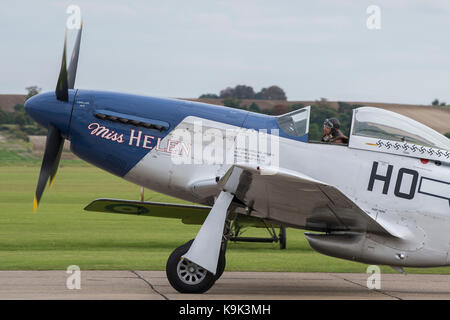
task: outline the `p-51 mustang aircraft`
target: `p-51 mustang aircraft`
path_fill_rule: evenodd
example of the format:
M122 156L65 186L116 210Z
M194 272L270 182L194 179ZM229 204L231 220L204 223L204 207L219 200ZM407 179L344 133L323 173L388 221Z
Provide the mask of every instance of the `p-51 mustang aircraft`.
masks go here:
M309 107L279 116L271 116L209 104L109 92L74 89L81 37L80 27L68 70L66 66L66 46L65 42L60 73L55 91L36 95L26 102L25 107L30 116L49 130L34 202L35 210L47 183L53 184L65 139L70 140L72 152L89 163L136 184L169 195L193 202L199 205L182 205L109 199L98 199L87 206L85 210L148 215L181 219L186 223L202 224L196 238L174 250L167 262L166 271L170 284L181 293L205 293L222 274L225 267L225 253L233 221L240 221L241 226L263 226L267 224L308 230L307 239L314 250L330 256L371 264L389 265L399 270L403 267L430 267L450 265L449 251L450 247L450 144L448 139L437 132L413 120L395 113L371 107L362 107L354 110L348 144L325 144L308 142Z

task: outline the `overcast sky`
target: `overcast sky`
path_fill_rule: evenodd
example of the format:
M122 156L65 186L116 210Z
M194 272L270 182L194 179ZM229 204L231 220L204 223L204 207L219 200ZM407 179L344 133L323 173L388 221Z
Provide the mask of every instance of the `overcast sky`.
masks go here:
M68 15L65 10L71 3L81 7L84 24L76 88L106 90L169 97L197 97L203 93L217 93L225 87L240 84L251 85L256 91L274 84L284 88L289 100L314 100L324 97L330 100L429 104L435 97L450 103L450 0L405 0L367 1L361 0L321 1L258 1L254 0L202 1L151 1L137 0L121 1L105 0L41 1L0 0L0 93L25 93L25 86L37 85L47 91L55 88L61 61L65 25ZM368 30L366 23L370 15L366 11L370 5L377 5L381 10L380 29ZM70 31L67 43L73 43L75 31Z

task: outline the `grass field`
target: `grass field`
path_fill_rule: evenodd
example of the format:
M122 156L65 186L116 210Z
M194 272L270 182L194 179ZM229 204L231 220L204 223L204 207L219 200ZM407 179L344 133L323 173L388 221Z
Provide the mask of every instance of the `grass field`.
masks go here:
M185 225L177 220L116 214L84 212L83 207L96 198L105 197L128 199L139 199L139 187L79 161L62 161L53 190L46 190L37 213L32 212L32 201L40 167L33 162L22 164L11 164L0 166L0 270L40 270L65 269L70 265L74 264L85 270L92 269L164 270L167 258L174 248L195 237L200 226ZM238 243L230 243L227 253L227 271L282 271L327 272L366 272L366 265L324 256L311 250L301 230L287 229L288 241L286 250L279 250L278 244ZM146 190L146 200L178 202L182 201ZM407 272L436 273L450 273L450 268L437 268L433 269L407 269ZM249 229L245 235L267 235L263 230ZM383 267L382 272L394 272L389 268Z

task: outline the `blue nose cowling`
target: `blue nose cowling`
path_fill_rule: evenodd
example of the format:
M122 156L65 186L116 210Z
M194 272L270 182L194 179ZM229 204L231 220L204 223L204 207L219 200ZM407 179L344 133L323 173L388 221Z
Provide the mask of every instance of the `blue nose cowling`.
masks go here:
M57 100L55 92L47 92L36 95L27 100L25 104L26 112L37 122L41 125L47 128L52 125L58 128L64 138L69 139L70 118L71 118L72 109L74 98L76 94L76 90L69 90L69 101L67 102Z

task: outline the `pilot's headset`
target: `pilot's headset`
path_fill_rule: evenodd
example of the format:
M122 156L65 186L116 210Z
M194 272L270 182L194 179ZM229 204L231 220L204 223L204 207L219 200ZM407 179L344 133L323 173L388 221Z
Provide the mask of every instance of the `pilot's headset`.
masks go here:
M338 119L336 118L332 118L328 119L325 119L324 124L325 125L329 128L330 128L332 132L334 132L340 128L340 123Z

